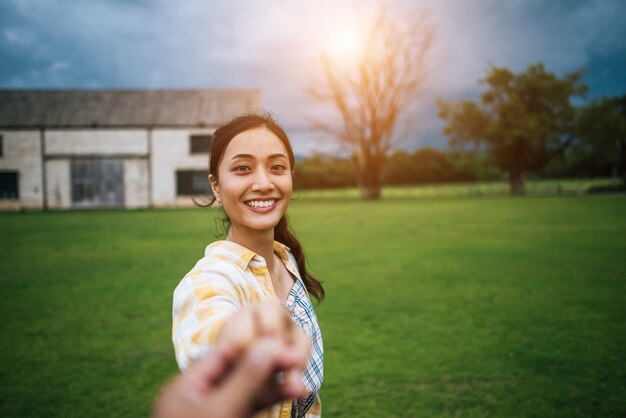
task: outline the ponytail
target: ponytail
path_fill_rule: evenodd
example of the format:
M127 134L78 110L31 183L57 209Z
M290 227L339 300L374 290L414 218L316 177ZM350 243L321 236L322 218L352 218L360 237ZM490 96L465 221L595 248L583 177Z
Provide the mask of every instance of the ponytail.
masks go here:
M274 229L274 239L279 242L287 246L296 259L297 266L307 291L320 303L325 297L325 292L321 282L308 272L307 273L305 255L301 245L296 236L291 232L289 228L287 215L285 213Z

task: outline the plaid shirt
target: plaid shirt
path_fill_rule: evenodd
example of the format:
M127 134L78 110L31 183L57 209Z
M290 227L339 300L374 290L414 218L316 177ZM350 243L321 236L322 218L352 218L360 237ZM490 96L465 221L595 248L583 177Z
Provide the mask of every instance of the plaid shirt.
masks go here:
M181 370L185 370L191 363L210 352L213 348L220 330L229 317L247 304L266 299L277 300L266 263L262 257L242 246L230 241L218 241L206 246L205 255L183 279L174 291L172 333L177 362ZM285 401L260 412L256 417L271 418L302 417L313 418L321 416L321 405L318 393L323 379L323 348L321 334L316 316L297 267L295 259L286 246L275 241L274 248L287 269L296 279L287 299L283 304L289 312L294 321L311 340L312 346L303 379L308 394L297 402Z

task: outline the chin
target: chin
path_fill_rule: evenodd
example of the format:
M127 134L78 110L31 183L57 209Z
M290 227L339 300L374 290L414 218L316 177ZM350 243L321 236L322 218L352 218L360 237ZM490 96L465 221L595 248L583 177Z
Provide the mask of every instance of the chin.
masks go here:
M272 217L272 219L252 219L242 220L242 225L248 229L256 231L265 231L273 229L277 225L280 220L280 217Z

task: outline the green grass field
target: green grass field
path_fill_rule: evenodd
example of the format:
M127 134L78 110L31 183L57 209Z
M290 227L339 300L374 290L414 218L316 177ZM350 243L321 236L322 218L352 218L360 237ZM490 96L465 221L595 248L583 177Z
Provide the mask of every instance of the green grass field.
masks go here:
M504 196L509 194L509 186L507 181L477 181L465 183L423 184L419 185L389 186L384 187L382 191L383 198L404 198L448 198L490 196ZM623 184L622 179L617 178L565 179L556 179L526 180L526 191L529 196L582 195L588 193L593 187L615 187ZM310 201L333 200L343 201L348 200L360 200L359 190L353 186L352 188L325 189L313 189L298 191L295 195Z
M626 196L611 196L435 199L389 198L379 202L309 200L304 193L290 208L292 224L305 245L313 271L326 282L327 298L318 308L326 349L325 376L322 398L326 417L624 417L626 410ZM1 247L0 264L2 339L0 358L0 417L148 417L155 392L176 370L170 335L172 290L202 254L204 246L215 238L214 209L0 214Z

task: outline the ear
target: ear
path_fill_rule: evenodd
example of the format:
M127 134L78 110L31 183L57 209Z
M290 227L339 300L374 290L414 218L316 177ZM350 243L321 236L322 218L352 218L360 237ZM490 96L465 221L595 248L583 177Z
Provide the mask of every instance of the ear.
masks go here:
M221 203L221 197L219 189L219 185L217 180L213 175L209 174L208 179L211 186L212 191L217 203Z

